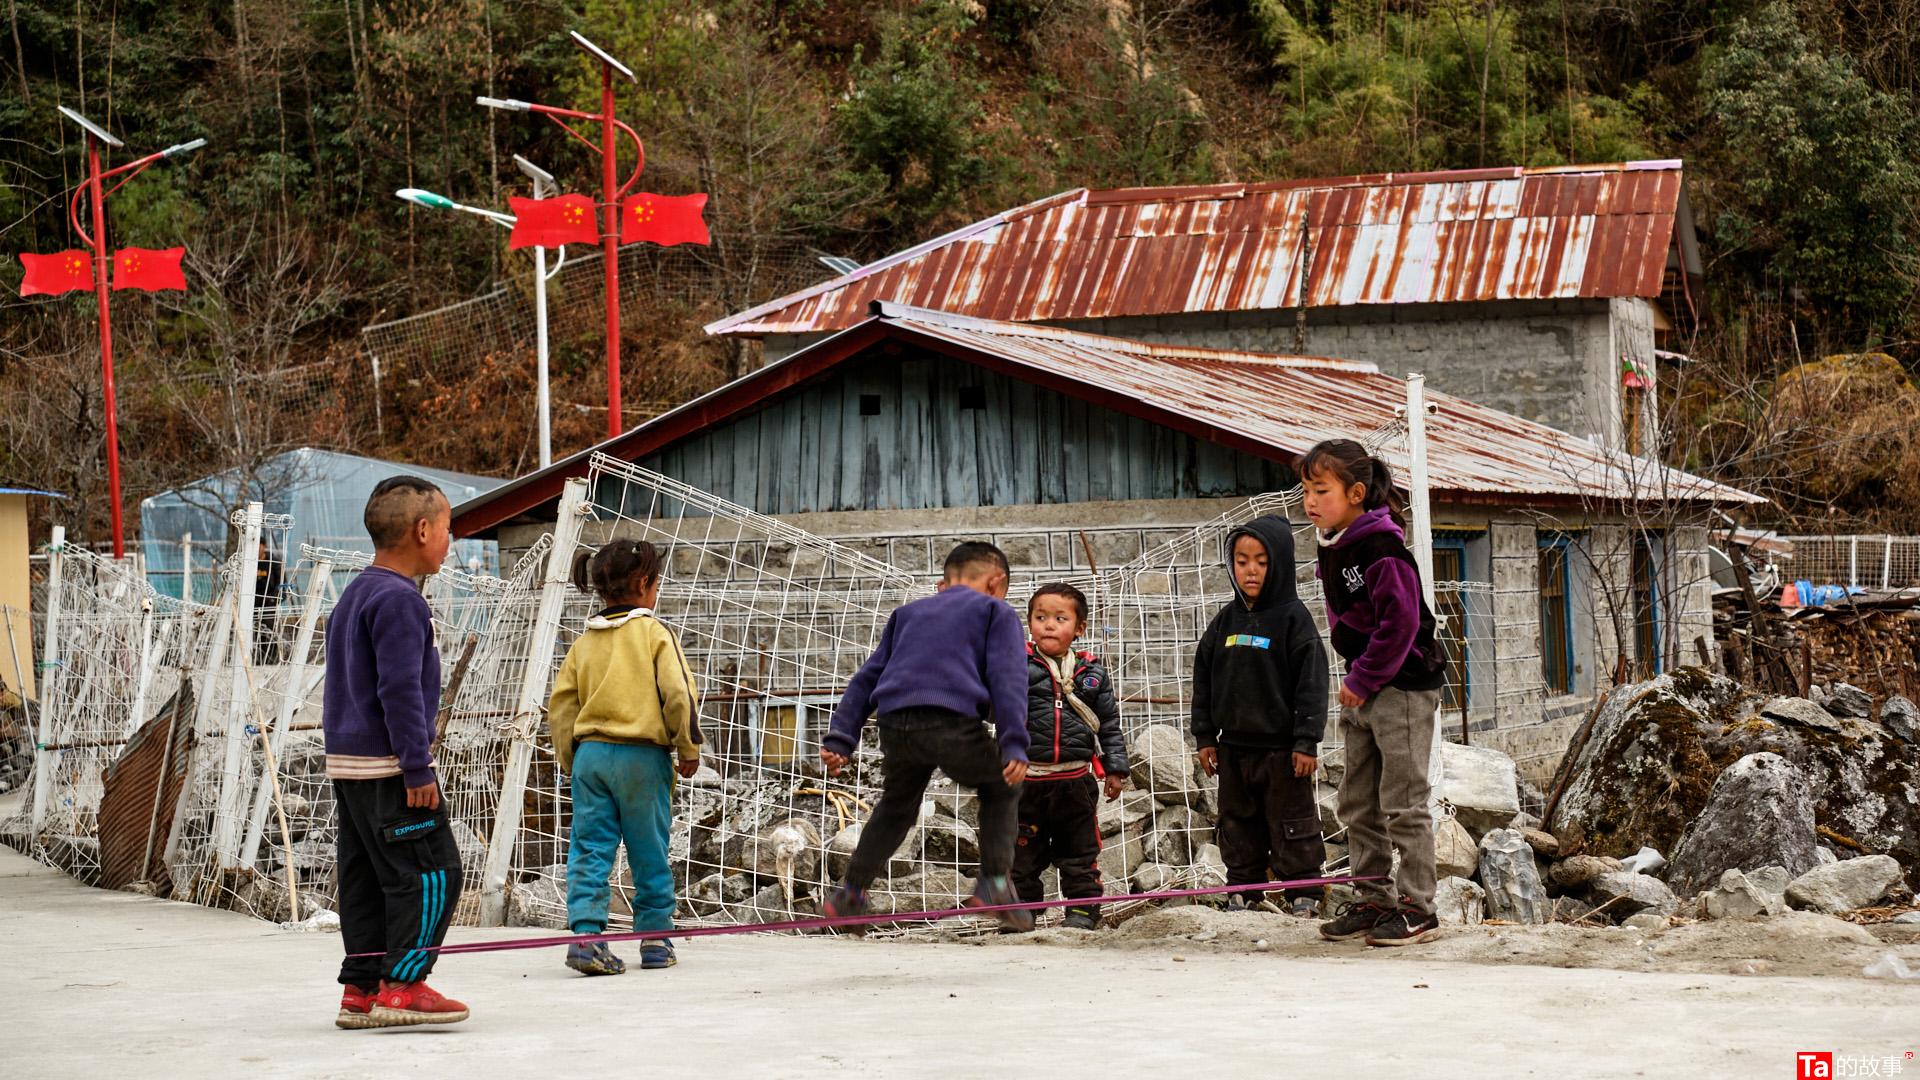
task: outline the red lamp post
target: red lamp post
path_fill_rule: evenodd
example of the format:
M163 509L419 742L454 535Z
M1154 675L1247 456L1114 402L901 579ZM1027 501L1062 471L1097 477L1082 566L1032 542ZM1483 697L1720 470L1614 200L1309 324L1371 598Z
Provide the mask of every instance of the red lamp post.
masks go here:
M205 146L205 139L196 139L134 160L110 170L102 170L101 147L122 148L124 143L70 108L59 106L59 112L82 128L87 140L88 178L74 189L69 201L70 224L92 252L102 366L110 513L115 559L124 558L124 538L109 298L109 256L105 233L104 200L152 163ZM82 196L90 198L92 233L82 226L78 208ZM103 181L121 175L121 180L103 192Z
M644 167L645 148L638 134L615 116L614 77L616 73L630 82L638 82L633 72L577 32L570 32L573 43L601 63L601 107L598 114L510 99L477 97L478 105L504 110L539 113L547 116L573 137L600 154L602 162L603 199L602 206L608 400L608 438L618 436L622 432L621 413L618 270L620 198L637 182ZM639 159L626 181L618 186L616 130L632 138ZM566 122L570 119L600 123L601 132L598 144Z

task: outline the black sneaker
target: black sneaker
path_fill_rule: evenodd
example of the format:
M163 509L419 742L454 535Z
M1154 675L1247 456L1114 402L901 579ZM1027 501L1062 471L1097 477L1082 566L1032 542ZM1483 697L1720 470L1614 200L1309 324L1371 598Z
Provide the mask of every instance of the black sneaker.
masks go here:
M819 915L829 919L863 915L867 914L869 909L869 896L865 889L853 889L843 885L829 894L819 907ZM835 928L836 930L856 936L863 936L868 928L865 924Z
M1321 924L1318 929L1321 937L1327 940L1347 940L1368 935L1377 924L1392 913L1388 910L1370 902L1351 902L1340 905L1333 920Z
M1436 915L1423 913L1407 908L1402 908L1388 914L1367 933L1366 942L1369 946L1400 946L1428 942L1439 936L1439 924Z
M1080 930L1092 931L1098 929L1098 917L1095 912L1083 909L1069 909L1064 922L1065 928Z
M1250 910L1247 893L1234 893L1228 895L1225 904L1225 910L1229 912L1240 913Z
M1317 918L1320 913L1321 898L1313 896L1298 896L1288 899L1287 904L1287 913L1296 917L1310 919Z
M1005 876L989 878L983 876L978 880L971 896L962 905L966 907L982 907L1018 904L1020 899L1009 878ZM1035 913L1029 909L994 912L993 915L1003 929L1014 932L1030 932L1035 927Z

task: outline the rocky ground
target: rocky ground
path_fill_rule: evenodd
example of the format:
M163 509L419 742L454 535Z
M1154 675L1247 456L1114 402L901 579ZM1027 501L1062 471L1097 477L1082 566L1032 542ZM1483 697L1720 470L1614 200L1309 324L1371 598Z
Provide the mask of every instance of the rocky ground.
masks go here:
M1331 943L1318 938L1313 921L1262 912L1230 913L1205 906L1157 910L1095 933L1054 927L1026 935L992 935L982 940L992 947L1106 948L1149 953L1164 961L1214 954L1259 954L1302 959L1341 959L1378 964L1445 962L1540 965L1553 967L1754 976L1832 976L1865 979L1864 970L1891 952L1913 970L1920 970L1920 925L1887 923L1868 927L1814 912L1792 912L1778 917L1679 922L1662 929L1610 926L1484 924L1446 929L1438 940L1419 946L1374 949L1357 942Z

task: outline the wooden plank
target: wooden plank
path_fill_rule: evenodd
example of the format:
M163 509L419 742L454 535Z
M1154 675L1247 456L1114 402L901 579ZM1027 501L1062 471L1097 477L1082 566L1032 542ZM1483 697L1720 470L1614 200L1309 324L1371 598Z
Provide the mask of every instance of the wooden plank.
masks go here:
M844 374L829 387L837 386L837 393L830 392L829 401L837 404L841 417L838 480L833 509L842 510L872 509L865 496L866 435L867 419L860 415L860 395L867 391L867 371L873 360L870 356L841 369Z
M756 413L741 418L733 426L734 452L729 461L730 493L726 498L750 508L757 508L760 414Z
M841 412L838 402L827 387L814 387L806 393L807 408L817 423L816 441L811 450L813 465L813 493L807 511L823 511L833 509L837 498L840 467ZM836 387L840 384L837 380L828 386Z
M1070 397L1064 400L1064 412L1061 436L1064 488L1066 501L1079 502L1088 500L1089 478L1088 439L1088 404L1082 399Z
M943 496L940 505L948 507L980 506L980 491L978 475L978 442L975 413L961 408L961 387L976 385L976 370L947 360L940 367L931 411L942 448L941 456L945 466L941 472Z
M1036 409L1037 424L1035 439L1037 446L1038 470L1038 485L1035 495L1035 502L1053 504L1066 502L1065 463L1064 450L1065 400L1062 395L1051 393L1037 394Z
M785 428L783 411L775 406L761 412L757 452L758 464L755 489L756 499L752 506L761 513L774 514L781 512L777 509L781 476L779 468L781 443Z
M778 513L796 513L802 499L804 458L802 451L803 431L803 407L799 400L790 398L779 405L780 454L773 465L779 475Z
M933 364L924 356L911 356L899 366L900 388L897 428L897 451L891 464L897 478L899 507L921 509L938 505L935 447L931 436L929 412Z
M1204 440L1193 440L1195 456L1195 478L1197 493L1203 497L1225 497L1240 494L1236 454L1219 444Z
M974 413L978 450L978 469L983 505L1011 505L1019 502L1013 447L1018 442L1032 440L1031 431L1017 432L1012 424L1012 397L1031 395L1033 388L996 373L978 372L983 384L986 407Z
M1123 498L1126 487L1127 453L1124 435L1125 417L1110 409L1090 408L1088 460L1089 473L1088 498L1094 500L1110 500Z
M1006 499L1013 504L1032 504L1039 501L1040 451L1044 433L1040 426L1038 399L1042 394L1029 386L1010 382L1008 415L1007 420L1009 465L1012 487Z

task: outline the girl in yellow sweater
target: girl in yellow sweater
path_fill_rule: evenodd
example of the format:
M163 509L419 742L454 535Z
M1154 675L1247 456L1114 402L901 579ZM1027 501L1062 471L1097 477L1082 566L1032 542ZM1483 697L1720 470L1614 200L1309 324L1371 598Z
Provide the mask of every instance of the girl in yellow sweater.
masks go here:
M670 930L676 900L669 860L670 798L675 776L692 777L700 765L697 690L676 636L653 615L663 564L661 553L649 542L620 539L574 561L573 585L598 595L603 605L572 645L555 680L547 712L559 768L571 775L573 808L568 860L568 916L574 933L595 935L605 931L610 897L609 881L620 844L625 841L633 883L633 923L635 930ZM587 975L621 974L626 967L604 942L570 945L566 965ZM677 963L670 940L643 943L640 967L657 970Z

